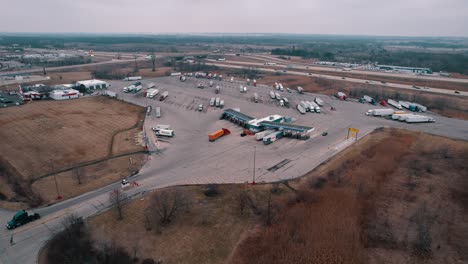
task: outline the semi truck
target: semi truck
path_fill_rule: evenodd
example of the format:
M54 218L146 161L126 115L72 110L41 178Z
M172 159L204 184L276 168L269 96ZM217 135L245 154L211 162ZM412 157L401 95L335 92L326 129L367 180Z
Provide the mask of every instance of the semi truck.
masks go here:
M404 121L408 123L420 123L435 122L435 119L431 117L427 116L417 115L408 115L404 117Z
M280 82L279 87L280 92L281 91L284 91L284 88L282 84Z
M234 77L231 77L230 80L231 83L235 82L234 81Z
M224 128L222 128L208 135L209 141L212 142L218 139L223 136L228 135L231 133L228 129Z
M300 86L298 86L297 89L298 93L302 94L304 91L304 89Z
M316 102L319 106L323 106L324 105L324 101L319 98L315 98L315 104Z
M157 96L158 93L159 95L159 90L157 89L149 89L147 92L147 97L152 99L153 98Z
M26 224L35 220L40 219L40 215L36 213L32 214L28 214L25 210L23 210L16 212L16 213L11 220L7 222L6 227L6 228L10 230Z
M220 100L219 108L220 106L220 108L224 108L224 100Z
M209 84L210 87L214 86L213 85L213 81L210 81Z
M199 110L200 112L203 111L203 104L199 104L198 108L198 112Z
M310 102L312 105L316 113L320 113L321 111L320 107L319 106L319 105L314 102Z
M215 106L218 107L220 106L220 99L218 96L215 100Z
M110 97L113 98L117 98L118 96L119 95L115 92L109 91L105 91L105 94Z
M215 104L215 100L216 100L214 97L210 99L210 104L209 102L210 106L214 106Z
M273 99L277 98L276 97L274 92L272 91L270 91L270 97Z
M388 99L387 102L388 104L400 110L402 109L401 103L400 105L397 101L390 99Z
M371 104L374 105L376 104L376 102L372 97L365 95L361 97L360 100L361 103L366 103L366 102Z
M169 93L167 92L169 91L165 91L164 94L163 92L159 100L162 101L167 98Z
M285 97L282 98L282 99L284 103L285 108L286 107L289 107L289 100Z
M255 135L256 140L259 141L263 139L264 137L269 135L275 132L277 130L270 129L269 130L265 130L257 133Z
M158 124L156 126L152 128L153 131L164 130L170 130L170 125Z
M179 80L182 82L185 82L186 80L186 76L180 76Z
M409 110L414 112L415 111L417 110L415 105L409 102L405 101L399 101L398 103L403 107Z
M302 105L301 104L297 104L297 109L301 114L305 114L306 112L306 111Z
M300 104L302 107L306 112L310 111L310 109L308 103L304 102L306 101L301 101Z
M240 92L242 93L246 93L247 91L247 87L245 86L240 85Z
M156 107L156 117L159 118L161 117L161 111L160 107Z
M153 83L149 83L147 86L148 89L154 88L156 86L155 83L151 82Z
M257 103L258 103L259 99L259 97L257 93L254 93L254 102Z
M416 103L412 103L415 107L416 105L416 110L420 112L424 112L427 111L427 107L424 106L420 104Z
M197 88L203 89L204 87L205 86L201 83L200 82L197 86Z
M371 109L366 112L366 115L373 116L390 116L394 114L394 110L392 109Z
M275 98L278 100L281 100L281 96L277 91L275 94Z
M131 81L142 80L142 76L130 76L132 77L128 77L124 78L124 81Z
M283 136L283 131L277 131L268 135L263 138L263 143L266 145L268 145L274 142L279 139Z
M347 97L345 93L341 92L337 92L337 96L336 94L337 98L339 98L341 100L347 100Z
M169 129L159 129L161 130L156 130L155 132L156 136L173 137L174 137L174 131Z
M215 94L219 94L220 92L220 86L216 86L215 90Z

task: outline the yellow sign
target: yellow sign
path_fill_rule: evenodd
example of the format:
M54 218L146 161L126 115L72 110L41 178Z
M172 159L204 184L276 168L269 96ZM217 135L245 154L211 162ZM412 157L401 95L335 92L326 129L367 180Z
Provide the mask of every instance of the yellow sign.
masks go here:
M348 128L348 134L347 138L349 139L351 136L351 138L355 138L356 141L357 139L357 137L359 130L355 128L350 128L352 127Z

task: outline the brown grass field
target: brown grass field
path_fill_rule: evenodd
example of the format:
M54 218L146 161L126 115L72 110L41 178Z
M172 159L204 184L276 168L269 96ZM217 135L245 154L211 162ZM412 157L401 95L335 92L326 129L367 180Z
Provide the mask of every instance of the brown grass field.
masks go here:
M116 211L112 210L87 220L97 242L114 241L131 253L136 246L139 260L149 257L163 260L163 263L366 263L468 263L468 224L465 220L468 216L468 184L466 160L468 156L468 142L448 139L420 133L391 129L379 129L301 178L288 182L295 192L281 184L247 185L227 185L219 186L220 195L209 198L203 195L204 186L183 186L175 188L189 197L190 207L182 212L170 225L146 230L145 214L151 209L149 201L152 194L131 202L124 207L124 220L116 220ZM239 199L241 193L248 194L259 213L255 214L252 206L247 206L241 215ZM271 225L267 225L266 216L270 215ZM272 199L268 207L268 195Z
M136 131L133 127L142 126L139 124L144 118L143 108L104 97L88 97L79 99L60 101L35 101L20 107L12 107L4 109L0 112L0 157L4 178L22 185L27 185L38 179L43 175L85 163L119 154L143 150L143 146L137 146L133 138L134 134L129 134L126 130ZM49 188L41 189L41 181L48 181L47 178L36 182L36 189L40 194L50 192ZM66 194L66 189L75 187L67 186L61 186ZM123 163L128 164L128 160Z

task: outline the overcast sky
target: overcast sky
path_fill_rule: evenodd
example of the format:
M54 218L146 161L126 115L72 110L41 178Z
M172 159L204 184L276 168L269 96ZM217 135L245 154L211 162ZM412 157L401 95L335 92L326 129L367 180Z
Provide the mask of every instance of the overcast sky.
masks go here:
M414 36L468 36L468 0L164 0L7 0L0 0L2 11L0 17L0 32L88 32L99 33L103 32L114 33L207 33L211 32L242 33L295 33L328 34Z

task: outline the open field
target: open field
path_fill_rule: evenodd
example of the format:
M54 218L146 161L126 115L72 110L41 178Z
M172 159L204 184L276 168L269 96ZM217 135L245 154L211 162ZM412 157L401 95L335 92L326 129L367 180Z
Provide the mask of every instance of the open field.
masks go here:
M136 255L141 260L145 258L161 259L165 263L381 263L468 263L467 240L468 224L464 220L468 215L466 208L466 189L468 182L465 176L468 169L464 161L468 154L468 143L420 133L393 129L379 129L299 179L289 181L290 189L281 184L239 185L220 185L217 189L219 194L214 197L204 196L205 186L184 186L160 190L125 205L123 220L118 221L114 209L87 220L97 244L113 241L133 255L134 247L138 248ZM152 196L163 191L175 191L184 194L190 205L180 211L171 224L162 226L154 222ZM241 211L240 195L247 195L250 199ZM267 224L270 217L271 225Z
M13 184L27 185L38 179L57 171L88 163L98 159L109 157L113 155L143 150L143 147L136 145L133 135L125 134L125 130L136 128L143 118L143 108L103 97L89 97L80 99L61 101L35 101L20 107L14 107L3 109L0 113L0 153L6 179ZM47 189L37 189L41 194L51 191ZM70 188L75 187L62 186L64 194Z

